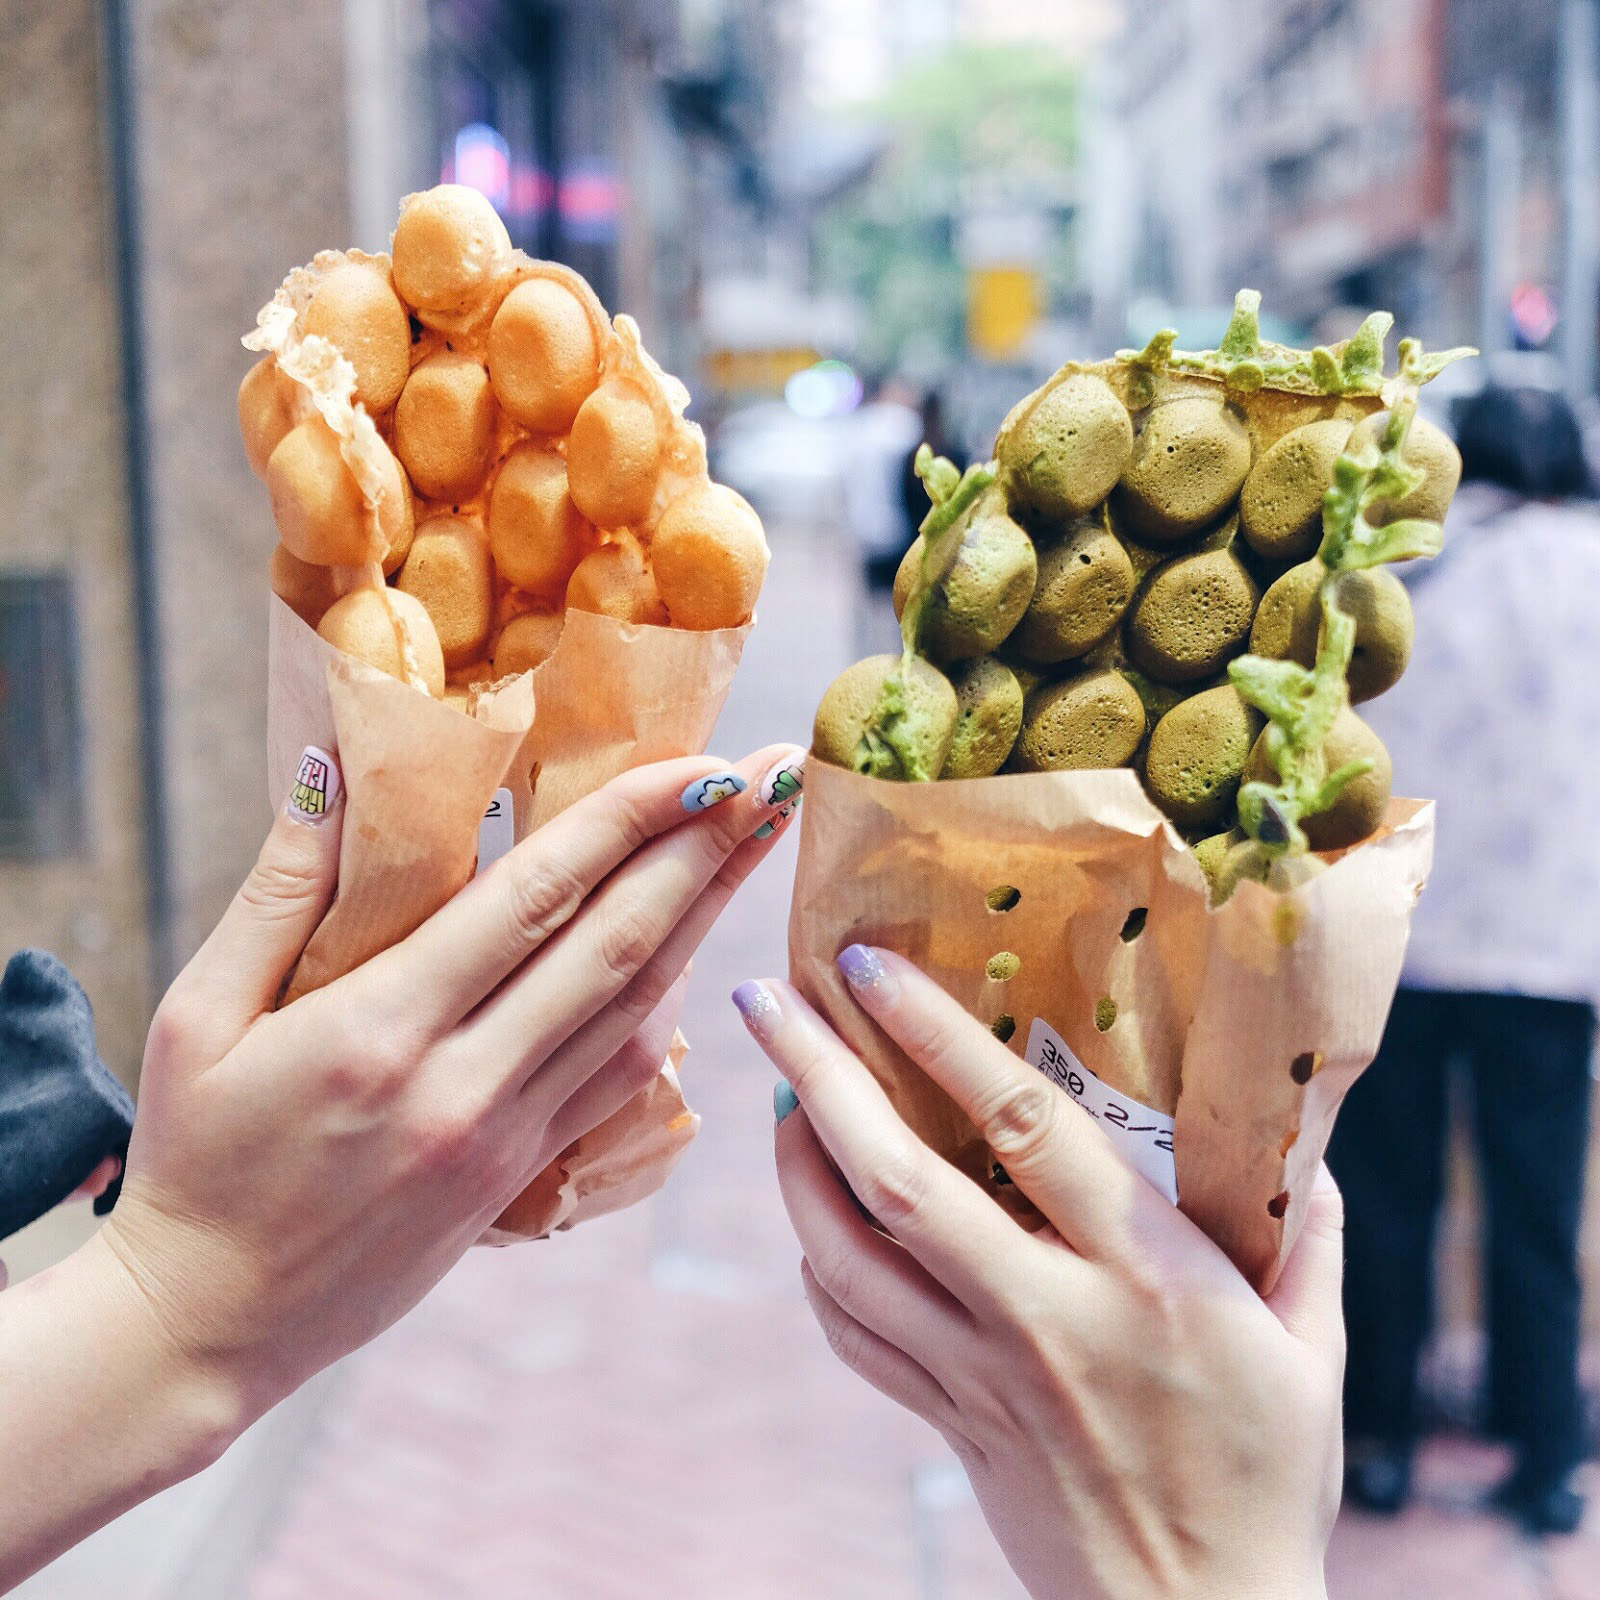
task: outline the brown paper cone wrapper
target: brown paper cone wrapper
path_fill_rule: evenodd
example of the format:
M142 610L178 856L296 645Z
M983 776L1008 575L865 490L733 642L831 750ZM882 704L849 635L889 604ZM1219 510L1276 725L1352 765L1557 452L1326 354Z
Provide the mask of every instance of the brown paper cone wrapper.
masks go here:
M271 601L269 664L269 781L274 805L282 804L307 744L337 751L346 793L337 899L309 943L285 993L285 1002L333 981L408 935L472 878L480 825L497 788L512 790L517 839L634 765L703 751L729 689L749 628L707 632L638 626L583 612L569 611L556 652L539 668L478 695L470 717L332 649L278 598ZM490 1243L535 1237L630 1204L659 1189L699 1126L681 1092L676 1069L686 1049L680 1038L657 1079L606 1122L575 1142L517 1199L487 1236Z
M789 931L792 980L882 1081L897 1109L918 1134L1032 1226L1040 1219L1015 1188L996 1180L993 1158L968 1120L855 1006L833 960L852 941L903 953L987 1026L1013 1017L1012 1049L1023 1051L1033 1019L1042 1017L1106 1085L1173 1118L1179 1205L1265 1294L1276 1281L1299 1230L1341 1098L1375 1054L1401 970L1412 910L1432 863L1432 803L1393 800L1384 829L1290 892L1243 883L1225 905L1212 911L1198 864L1128 770L1034 774L926 784L887 783L814 762L808 766L798 869ZM989 978L989 959L1005 951L1019 959L1013 978ZM1016 890L1013 910L990 910L991 890ZM1125 939L1131 912L1144 911L1142 931Z

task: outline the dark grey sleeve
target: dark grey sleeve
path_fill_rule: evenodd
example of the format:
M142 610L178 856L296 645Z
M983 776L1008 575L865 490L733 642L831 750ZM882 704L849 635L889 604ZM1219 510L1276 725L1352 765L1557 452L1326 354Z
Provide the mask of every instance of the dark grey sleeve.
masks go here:
M29 949L13 955L0 982L0 1239L12 1234L65 1199L107 1155L126 1151L134 1114L133 1099L97 1055L92 1011L87 996L67 968L49 953ZM110 1210L120 1186L119 1179L95 1205L98 1213Z

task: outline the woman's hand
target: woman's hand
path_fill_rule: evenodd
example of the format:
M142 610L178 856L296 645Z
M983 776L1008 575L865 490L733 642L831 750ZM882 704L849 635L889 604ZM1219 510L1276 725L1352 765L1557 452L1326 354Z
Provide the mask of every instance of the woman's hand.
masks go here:
M719 804L689 813L683 793L722 768L702 757L634 770L558 816L398 945L340 980L275 1012L272 1005L333 894L337 823L316 827L285 815L236 903L161 1004L151 1031L123 1194L102 1239L189 1354L232 1375L253 1413L386 1326L418 1300L497 1215L569 1143L607 1118L655 1076L670 1042L670 1022L647 1025L725 903L768 846L752 836L774 809L761 803L762 778L801 753L777 746L742 762Z
M111 1515L212 1458L249 1422L319 1369L371 1338L416 1303L537 1173L650 1081L665 1059L676 1014L678 977L724 904L764 854L792 808L768 786L778 769L800 773L801 751L777 745L729 769L706 757L633 770L553 819L396 946L341 979L276 1011L275 1002L335 891L341 806L317 820L286 810L225 918L161 1002L150 1033L121 1201L98 1235L75 1258L0 1297L0 1458L33 1463L26 1485L0 1499L0 1590Z
M1118 1156L1094 1121L905 960L854 946L839 961L863 1009L973 1118L998 1160L1051 1226L1031 1235L908 1130L872 1076L789 985L744 985L734 996L752 1032L792 1086L800 1111L780 1121L776 1147L783 1195L805 1255L804 1288L835 1351L863 1378L937 1427L963 1460L989 1523L1022 1581L1036 1597L1273 1597L1323 1596L1323 1555L1337 1508L1340 1482L1341 1214L1338 1193L1325 1173L1278 1289L1263 1303L1222 1253Z

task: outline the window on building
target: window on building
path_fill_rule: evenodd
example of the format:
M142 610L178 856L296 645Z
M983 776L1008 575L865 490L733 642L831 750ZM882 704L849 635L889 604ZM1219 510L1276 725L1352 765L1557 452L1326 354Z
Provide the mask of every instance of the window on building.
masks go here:
M77 682L77 638L71 581L66 573L0 574L0 859L45 859L75 854L85 846Z

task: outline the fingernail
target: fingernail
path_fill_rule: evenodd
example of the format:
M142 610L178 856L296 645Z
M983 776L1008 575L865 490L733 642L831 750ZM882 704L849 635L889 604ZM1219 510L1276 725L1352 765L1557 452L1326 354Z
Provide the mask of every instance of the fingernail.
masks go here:
M794 1111L798 1108L798 1100L792 1085L786 1080L780 1079L775 1086L773 1099L775 1123L780 1124Z
M753 837L757 840L764 840L770 838L784 827L800 805L802 797L796 797L792 802L785 806L774 816L755 830Z
M342 788L340 770L333 756L317 747L307 746L303 753L285 808L288 815L302 822L317 826L327 818Z
M857 991L876 989L886 978L885 970L876 952L869 947L858 943L847 947L837 958L837 965L850 986Z
M681 802L685 810L694 813L701 812L745 791L748 785L744 778L732 771L721 771L694 781L683 791Z
M799 795L803 787L804 765L804 753L797 753L786 757L769 771L758 786L758 797L764 806L785 806Z
M732 1001L752 1035L764 1043L774 1032L781 1017L781 1013L776 998L768 987L760 981L752 980L740 984L732 993Z

